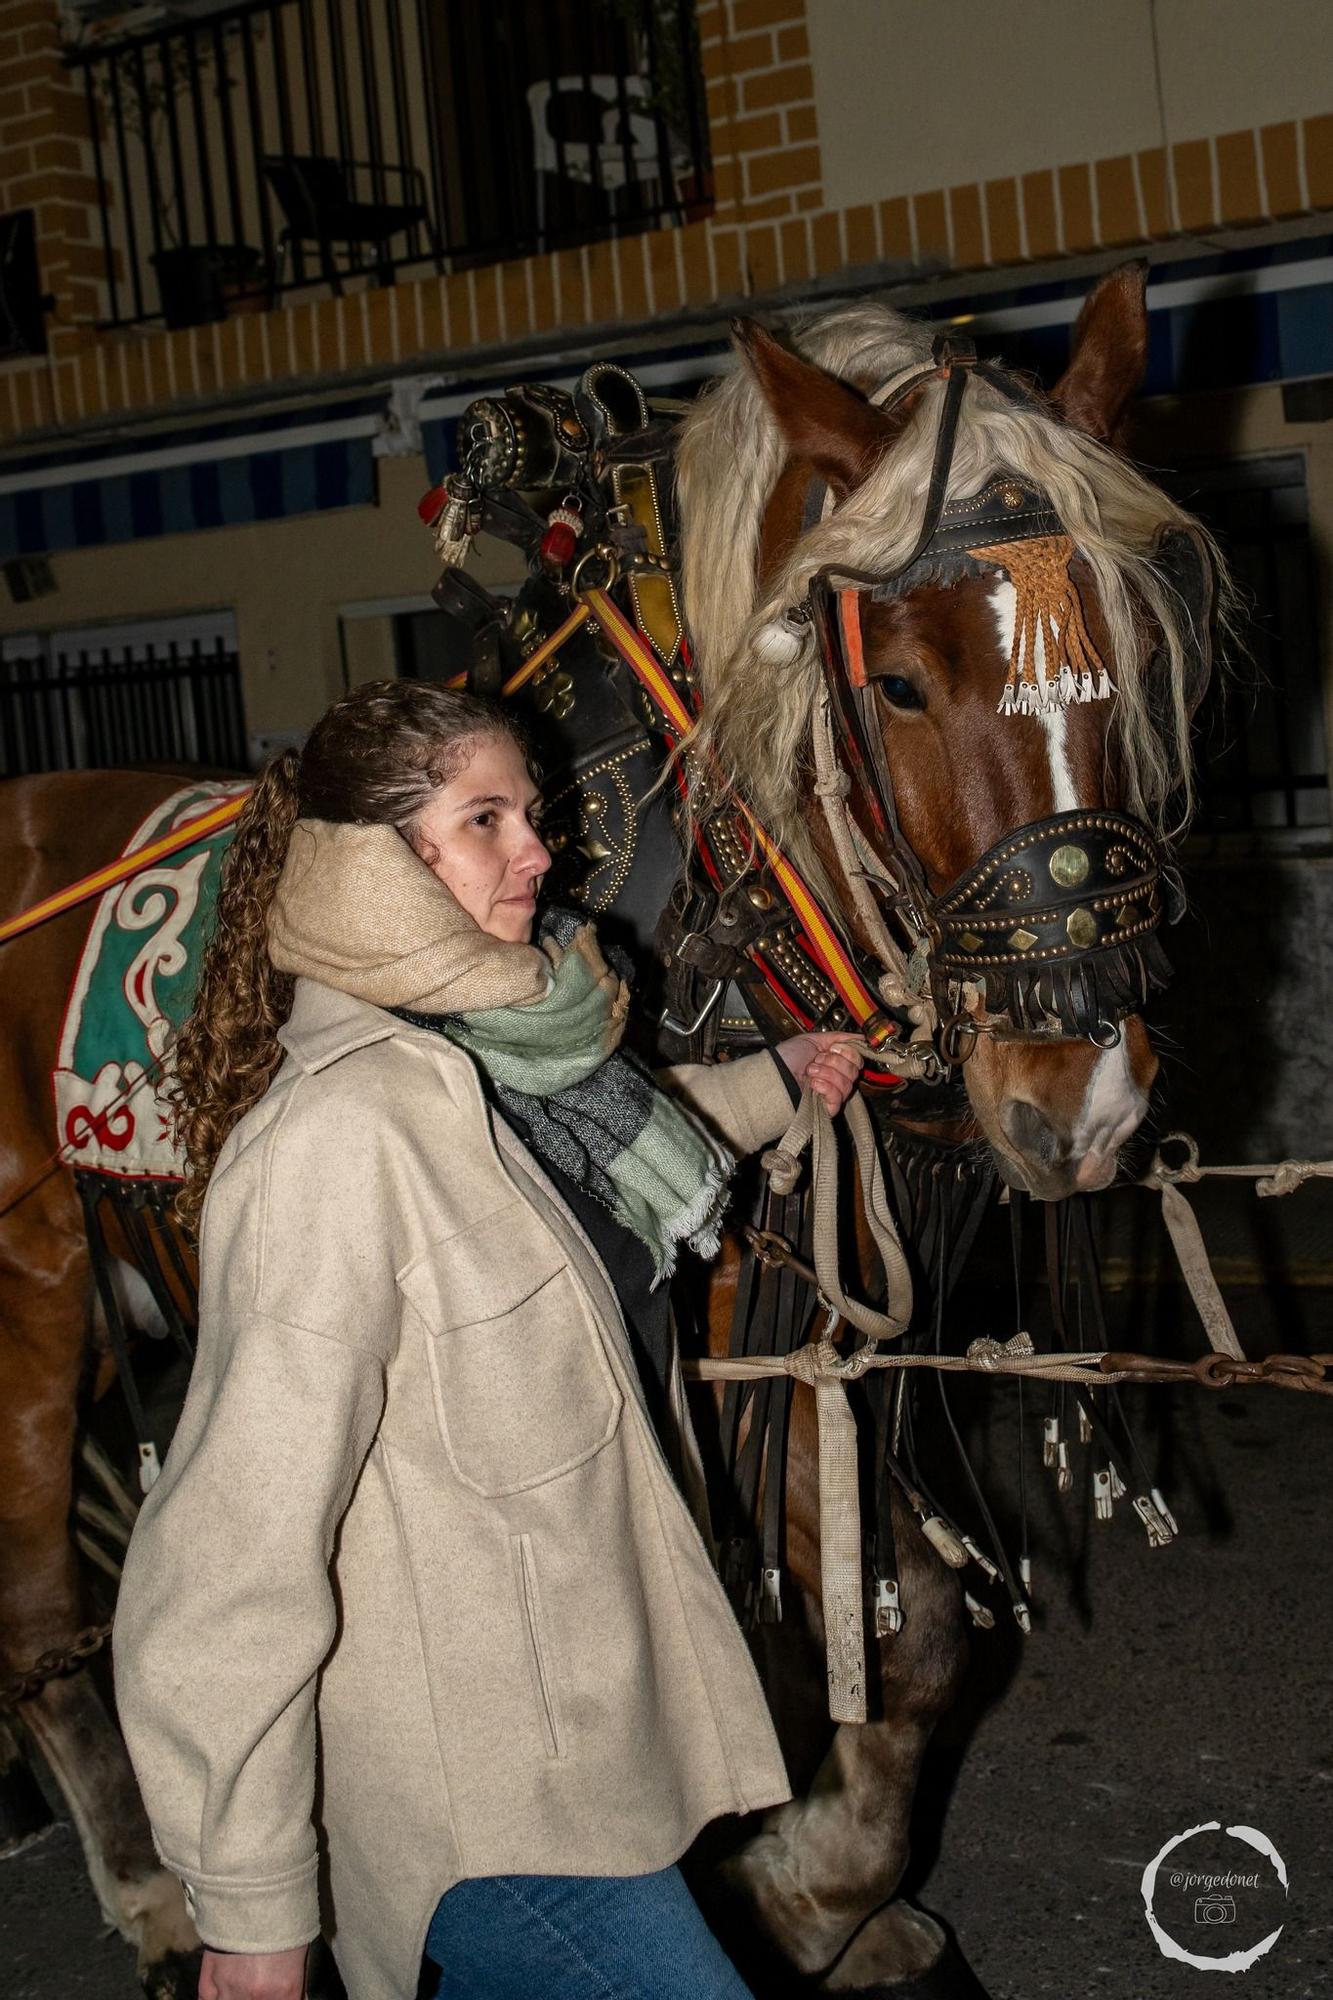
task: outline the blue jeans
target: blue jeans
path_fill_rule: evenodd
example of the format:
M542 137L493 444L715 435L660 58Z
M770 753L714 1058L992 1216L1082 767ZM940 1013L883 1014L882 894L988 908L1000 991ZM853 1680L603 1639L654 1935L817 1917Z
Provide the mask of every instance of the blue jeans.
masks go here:
M436 1908L426 1942L426 1957L442 1970L437 1988L423 1980L421 1991L439 2000L752 2000L749 1991L710 1932L677 1867L649 1875L625 1878L508 1876L462 1881L445 1895Z

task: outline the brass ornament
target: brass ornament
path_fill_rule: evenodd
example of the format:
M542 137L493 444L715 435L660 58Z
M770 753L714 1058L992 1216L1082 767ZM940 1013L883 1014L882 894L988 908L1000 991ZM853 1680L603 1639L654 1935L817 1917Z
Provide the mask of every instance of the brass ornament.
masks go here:
M1013 949L1023 951L1030 949L1039 943L1039 936L1024 928L1020 927L1009 935L1008 942Z
M1088 949L1098 940L1098 922L1093 912L1082 905L1071 912L1066 921L1066 933L1070 943L1078 949Z
M1072 888L1079 885L1087 878L1090 867L1090 860L1086 849L1074 844L1063 844L1055 849L1049 858L1048 867L1052 880L1062 887Z
M970 929L961 933L958 938L958 942L965 950L974 951L980 949L984 942L983 938Z
M574 683L570 674L553 663L551 668L543 669L534 680L534 702L539 711L550 714L557 720L565 720L575 705Z

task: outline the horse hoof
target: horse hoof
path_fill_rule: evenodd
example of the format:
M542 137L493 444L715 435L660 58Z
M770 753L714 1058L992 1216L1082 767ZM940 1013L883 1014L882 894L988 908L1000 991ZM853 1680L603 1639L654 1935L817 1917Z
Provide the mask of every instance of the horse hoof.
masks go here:
M839 2000L991 2000L991 1996L976 1976L954 1940L949 1937L938 1959L923 1972L903 1982L882 1983L848 1989Z
M202 1951L201 1947L191 1952L171 1950L141 1972L141 1981L146 2000L197 2000Z

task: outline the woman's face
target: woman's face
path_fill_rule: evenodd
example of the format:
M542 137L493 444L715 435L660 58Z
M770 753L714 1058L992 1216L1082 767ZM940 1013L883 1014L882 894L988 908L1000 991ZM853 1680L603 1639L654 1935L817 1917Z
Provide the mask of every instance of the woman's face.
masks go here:
M533 824L533 814L540 798L518 746L506 734L476 738L463 768L439 790L413 824L410 839L415 850L484 932L502 941L522 943L530 940L538 886L552 861Z

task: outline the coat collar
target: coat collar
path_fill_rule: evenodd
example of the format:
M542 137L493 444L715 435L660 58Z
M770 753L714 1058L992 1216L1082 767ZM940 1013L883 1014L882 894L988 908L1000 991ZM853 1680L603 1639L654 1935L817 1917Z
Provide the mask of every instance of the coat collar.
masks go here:
M436 1054L446 1054L453 1046L442 1037L424 1029L416 1028L381 1008L307 977L296 977L292 1013L277 1033L278 1041L302 1070L312 1074L322 1070L354 1051L394 1037L426 1043Z

